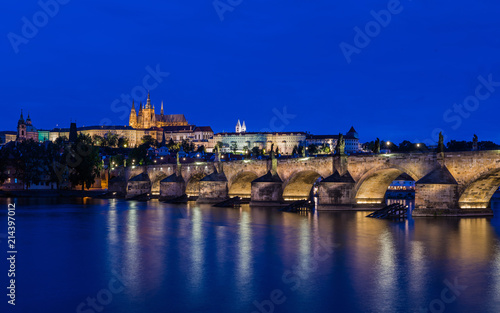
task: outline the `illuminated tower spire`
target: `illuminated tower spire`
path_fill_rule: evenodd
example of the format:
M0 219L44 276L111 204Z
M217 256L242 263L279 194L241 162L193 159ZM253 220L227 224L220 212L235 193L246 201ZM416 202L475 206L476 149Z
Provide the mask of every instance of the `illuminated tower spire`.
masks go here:
M136 128L137 126L137 113L136 113L134 100L133 99L132 106L129 118L129 126Z
M161 115L164 115L163 102L162 100L161 103Z

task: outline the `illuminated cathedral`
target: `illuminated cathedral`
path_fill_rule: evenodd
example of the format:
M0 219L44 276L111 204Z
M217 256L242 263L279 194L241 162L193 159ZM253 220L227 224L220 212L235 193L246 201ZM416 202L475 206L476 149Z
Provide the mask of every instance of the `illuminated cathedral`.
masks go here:
M156 114L154 105L151 104L149 92L146 104L144 106L140 102L138 113L136 112L134 103L133 101L132 108L130 114L129 120L129 124L132 128L141 129L148 129L154 127L177 126L189 126L188 122L183 114L176 114L164 115L163 101L162 100L160 114Z

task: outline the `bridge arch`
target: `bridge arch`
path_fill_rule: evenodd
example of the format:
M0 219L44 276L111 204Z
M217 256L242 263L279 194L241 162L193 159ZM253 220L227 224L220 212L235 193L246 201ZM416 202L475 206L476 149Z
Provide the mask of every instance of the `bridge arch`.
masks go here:
M402 167L394 165L388 165L371 169L361 176L355 186L355 204L379 204L383 202L385 198L385 194L389 186L397 177L403 173L405 173L412 177L415 181L421 177L419 177L411 171Z
M283 200L296 200L309 199L314 183L320 178L322 177L317 171L311 170L303 170L294 173L290 176L288 180L284 183L283 196Z
M188 197L197 197L199 196L200 188L200 180L206 176L208 175L204 172L196 172L191 175L187 181L186 186L186 190L185 192Z
M229 185L229 190L228 194L230 198L231 197L238 196L244 198L251 198L251 182L259 177L257 174L251 171L241 171L232 178Z
M500 168L494 168L496 169L491 169L484 173L481 173L475 176L471 182L465 186L465 187L459 198L459 206L461 209L484 208L490 208L490 201L493 195L498 189L500 185Z
M153 172L149 172L149 176L151 181L151 192L154 194L159 194L160 192L160 181L167 177L167 174L163 171L155 171Z

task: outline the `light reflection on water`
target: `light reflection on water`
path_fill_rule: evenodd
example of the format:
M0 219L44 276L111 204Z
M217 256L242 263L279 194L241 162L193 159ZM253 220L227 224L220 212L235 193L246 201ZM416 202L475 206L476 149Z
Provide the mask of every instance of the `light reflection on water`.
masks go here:
M446 305L446 312L498 312L500 307L500 214L492 218L423 218L397 222L365 218L366 212L311 212L303 214L282 213L273 208L216 208L191 204L185 206L163 204L157 201L143 202L108 200L87 200L85 205L66 203L43 205L43 201L18 200L19 233L18 238L23 257L19 259L19 292L31 301L20 302L19 309L24 312L73 312L80 302L105 287L115 269L123 274L128 282L124 292L116 296L105 312L249 312L258 311L253 303L268 300L273 290L280 289L288 300L275 307L275 312L332 312L333 308L339 312L418 312L441 294L445 280L463 282L469 287L453 302ZM326 259L319 262L314 257L314 252L321 248L320 239L333 241L337 245ZM283 276L288 270L294 278L293 282L283 280ZM500 206L493 201L495 212ZM55 254L59 262L53 262Z

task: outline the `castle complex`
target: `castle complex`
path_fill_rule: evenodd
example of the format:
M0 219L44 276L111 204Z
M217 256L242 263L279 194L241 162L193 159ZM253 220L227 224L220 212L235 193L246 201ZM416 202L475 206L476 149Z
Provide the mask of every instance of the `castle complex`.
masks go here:
M197 147L203 146L210 153L216 145L221 144L222 152L232 152L245 153L256 147L262 150L270 150L273 145L284 155L292 155L294 148L311 145L322 146L328 146L332 152L336 146L339 135L314 135L304 132L247 132L246 122L237 121L234 132L224 132L215 134L210 126L200 126L190 125L183 114L164 114L163 102L161 102L160 114L156 113L148 92L147 100L144 105L140 102L138 112L133 101L129 117L129 126L83 126L76 129L77 133L88 135L93 138L105 137L111 134L116 135L120 138L125 138L129 147L135 147L141 144L145 136L150 136L159 142L172 140L177 143L185 140L191 142ZM33 140L38 142L53 141L60 137L70 138L70 128L55 128L51 130L44 130L35 128L29 115L25 121L22 110L17 125L17 131L0 131L0 145L12 141ZM355 153L361 151L358 133L352 128L345 134L345 153Z
M177 126L188 126L188 122L183 114L164 115L163 100L161 103L161 113L156 115L154 105L151 104L149 92L146 104L145 103L144 108L141 102L139 106L139 111L140 112L136 113L134 101L132 104L132 108L130 113L129 122L129 126L133 128L142 129L148 129L154 127Z

